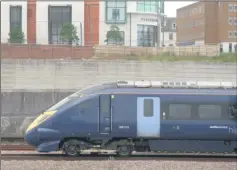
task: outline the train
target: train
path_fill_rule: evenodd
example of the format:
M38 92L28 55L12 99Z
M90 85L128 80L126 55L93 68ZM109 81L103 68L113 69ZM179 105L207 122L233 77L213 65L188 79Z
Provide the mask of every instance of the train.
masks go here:
M126 81L124 80L104 83L92 86L75 92L41 113L29 126L24 136L25 141L39 152L45 152L62 151L65 156L78 156L84 151L89 149L104 150L112 150L119 156L129 156L134 152L194 153L237 153L237 93L236 82L187 81Z

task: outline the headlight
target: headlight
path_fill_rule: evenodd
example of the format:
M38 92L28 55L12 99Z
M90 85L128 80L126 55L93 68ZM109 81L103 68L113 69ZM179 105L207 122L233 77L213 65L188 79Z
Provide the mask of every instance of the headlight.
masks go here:
M37 126L41 123L46 120L53 115L56 111L57 110L53 111L48 111L43 113L34 120L29 126L26 131L27 132Z

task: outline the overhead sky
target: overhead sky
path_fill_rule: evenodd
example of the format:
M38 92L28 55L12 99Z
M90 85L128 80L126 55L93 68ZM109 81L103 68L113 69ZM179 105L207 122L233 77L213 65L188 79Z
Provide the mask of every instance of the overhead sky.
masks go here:
M165 15L167 15L167 17L176 17L176 11L177 9L188 5L197 2L195 1L187 1L189 2L185 1L179 1L173 2L175 1L168 1L170 2L165 2Z

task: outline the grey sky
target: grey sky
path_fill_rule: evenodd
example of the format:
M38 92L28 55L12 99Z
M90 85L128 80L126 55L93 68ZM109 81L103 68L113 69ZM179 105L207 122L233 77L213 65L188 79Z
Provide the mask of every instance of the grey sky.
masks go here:
M184 6L186 6L190 4L194 3L197 1L192 1L186 2L188 1L184 2L186 1L181 1L173 2L175 1L171 1L169 2L165 2L165 14L169 17L176 17L176 9L180 8Z

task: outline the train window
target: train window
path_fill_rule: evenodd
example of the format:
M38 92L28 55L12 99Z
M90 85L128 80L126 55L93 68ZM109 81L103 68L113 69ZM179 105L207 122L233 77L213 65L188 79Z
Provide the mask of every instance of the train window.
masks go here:
M229 106L230 117L231 116L233 118L237 118L237 104L236 104Z
M169 107L169 115L168 119L179 120L185 120L190 119L191 115L191 109L192 109L191 105L183 104L170 104Z
M222 116L222 109L220 105L199 105L198 110L198 112L200 119L206 119L208 120L213 119L220 119Z
M144 116L147 117L152 117L153 115L153 99L144 99Z

